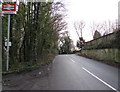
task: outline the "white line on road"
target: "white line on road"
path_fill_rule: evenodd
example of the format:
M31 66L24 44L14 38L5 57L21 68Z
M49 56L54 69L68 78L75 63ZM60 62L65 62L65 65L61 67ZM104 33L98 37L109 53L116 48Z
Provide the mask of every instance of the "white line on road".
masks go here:
M83 67L81 68L84 70L97 79L112 89L117 92L120 92L116 90L118 89L116 89L101 79L89 71Z
M73 63L74 61L75 63L75 61L71 59Z

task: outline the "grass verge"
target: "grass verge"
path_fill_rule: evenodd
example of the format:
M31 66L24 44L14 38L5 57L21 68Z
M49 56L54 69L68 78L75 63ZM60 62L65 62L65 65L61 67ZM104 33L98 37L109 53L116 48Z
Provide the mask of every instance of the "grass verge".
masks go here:
M43 62L35 64L29 63L30 64L26 63L20 63L16 68L14 64L14 66L10 66L12 67L7 71L0 72L1 74L5 75L13 73L19 73L27 71L29 71L40 68L43 66L49 65L51 62L50 61L48 62Z

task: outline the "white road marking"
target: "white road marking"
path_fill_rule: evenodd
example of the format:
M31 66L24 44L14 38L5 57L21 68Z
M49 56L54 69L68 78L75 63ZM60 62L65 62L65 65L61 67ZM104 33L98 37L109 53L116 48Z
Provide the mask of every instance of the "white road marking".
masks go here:
M83 67L81 68L84 70L97 79L106 85L110 88L117 92L120 92L116 90L118 89L116 89L101 79L89 71Z
M53 61L54 64L55 60L55 58Z
M75 61L71 59L73 63L74 61L75 63Z
M73 59L77 59L75 57L69 56Z

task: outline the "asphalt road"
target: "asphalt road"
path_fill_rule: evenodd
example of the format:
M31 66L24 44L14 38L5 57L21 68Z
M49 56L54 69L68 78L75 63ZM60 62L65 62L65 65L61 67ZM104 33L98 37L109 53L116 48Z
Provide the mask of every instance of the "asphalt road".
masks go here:
M53 62L51 73L49 79L49 86L50 84L49 90L112 90L117 91L118 89L118 68L113 67L100 62L82 57L72 54L70 55L60 55L56 56Z

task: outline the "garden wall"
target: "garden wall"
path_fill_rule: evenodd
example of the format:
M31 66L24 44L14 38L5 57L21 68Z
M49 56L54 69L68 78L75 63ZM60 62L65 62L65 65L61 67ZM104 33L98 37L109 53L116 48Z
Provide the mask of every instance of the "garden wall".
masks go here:
M114 32L107 35L105 35L96 39L86 42L85 43L82 52L81 50L81 55L92 58L100 60L103 60L107 62L119 62L120 64L120 29L119 29Z
M95 49L93 50L84 50L80 53L84 56L85 56L99 60L102 60L108 62L116 62L120 63L120 49Z

